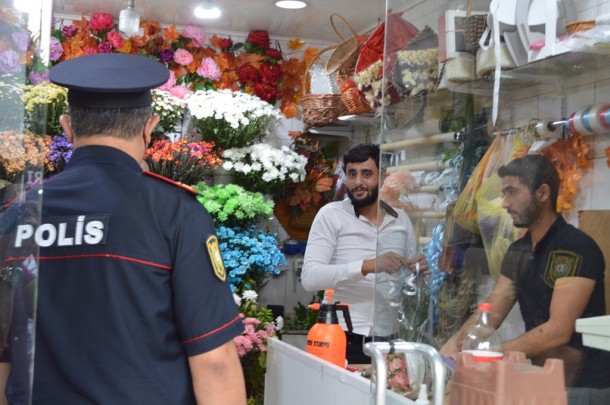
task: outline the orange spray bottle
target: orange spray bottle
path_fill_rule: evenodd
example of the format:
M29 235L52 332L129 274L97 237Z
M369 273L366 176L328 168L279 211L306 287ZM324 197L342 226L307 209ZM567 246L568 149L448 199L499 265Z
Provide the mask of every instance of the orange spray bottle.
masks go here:
M311 304L308 308L320 311L316 322L310 330L307 336L306 352L328 361L340 367L345 368L347 342L345 333L338 321L337 311L342 311L349 333L353 330L348 305L337 302L332 304L332 295L335 290L325 290L325 296L322 304Z

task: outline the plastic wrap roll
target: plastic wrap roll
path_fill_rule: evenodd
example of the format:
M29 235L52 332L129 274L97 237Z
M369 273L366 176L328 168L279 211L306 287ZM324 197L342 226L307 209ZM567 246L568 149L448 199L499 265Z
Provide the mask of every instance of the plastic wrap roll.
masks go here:
M610 104L604 103L587 107L571 114L568 120L568 124L571 131L577 133L584 135L590 135L610 132Z

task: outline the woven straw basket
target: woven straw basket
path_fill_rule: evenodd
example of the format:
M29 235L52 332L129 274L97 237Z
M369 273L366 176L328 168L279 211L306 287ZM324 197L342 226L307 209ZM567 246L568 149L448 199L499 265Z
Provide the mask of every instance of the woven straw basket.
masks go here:
M361 43L356 32L346 19L339 14L333 13L330 17L330 21L333 29L341 41L330 56L326 64L325 70L328 75L336 72L339 70L348 68L355 65L358 57L358 53ZM339 31L336 26L334 20L335 17L341 19L353 36L346 39Z
M308 72L317 57L312 59L307 68L302 88L303 90L303 95L301 99L302 118L307 127L327 125L336 121L340 115L344 113L346 109L341 99L341 94L307 94L308 81L309 76ZM332 46L323 49L318 52L318 57L325 52L336 47Z

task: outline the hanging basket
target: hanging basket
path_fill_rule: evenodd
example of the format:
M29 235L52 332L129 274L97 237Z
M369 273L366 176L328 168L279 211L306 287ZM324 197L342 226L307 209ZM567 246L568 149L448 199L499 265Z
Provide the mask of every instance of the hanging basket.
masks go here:
M466 17L464 20L464 38L466 51L467 51L475 55L480 46L479 42L487 26L487 14L480 14L472 15L472 0L468 0L467 4Z
M356 32L345 18L339 14L333 13L330 17L330 22L334 31L341 40L330 56L325 66L325 70L328 75L336 72L339 70L354 66L358 57L358 52L361 45L361 41ZM347 39L341 35L334 22L334 17L340 18L351 32L352 36Z
M304 76L303 91L303 95L301 99L302 119L307 127L321 126L330 124L336 121L340 115L344 113L346 109L341 99L341 94L307 94L308 73L313 63L317 58L316 56L307 67L306 73ZM325 52L336 47L332 46L323 49L318 53L318 57Z
M349 114L360 114L372 111L372 109L365 96L357 87L356 83L353 81L354 69L340 70L337 74L337 80L341 95L342 101Z

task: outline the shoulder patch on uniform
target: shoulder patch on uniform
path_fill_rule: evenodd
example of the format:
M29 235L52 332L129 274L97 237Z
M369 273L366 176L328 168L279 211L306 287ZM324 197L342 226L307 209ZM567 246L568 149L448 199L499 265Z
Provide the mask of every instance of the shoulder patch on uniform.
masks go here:
M226 279L226 272L223 261L219 246L217 237L213 235L206 240L206 245L210 258L214 273L216 277L220 280L224 282Z
M545 271L544 278L545 283L550 287L553 288L556 280L565 277L574 277L579 275L582 262L582 256L574 252L570 251L557 250L550 253Z
M187 191L194 195L198 195L197 191L193 188L189 186L179 182L177 182L161 175L148 171L143 171L144 175L158 179L175 186Z

